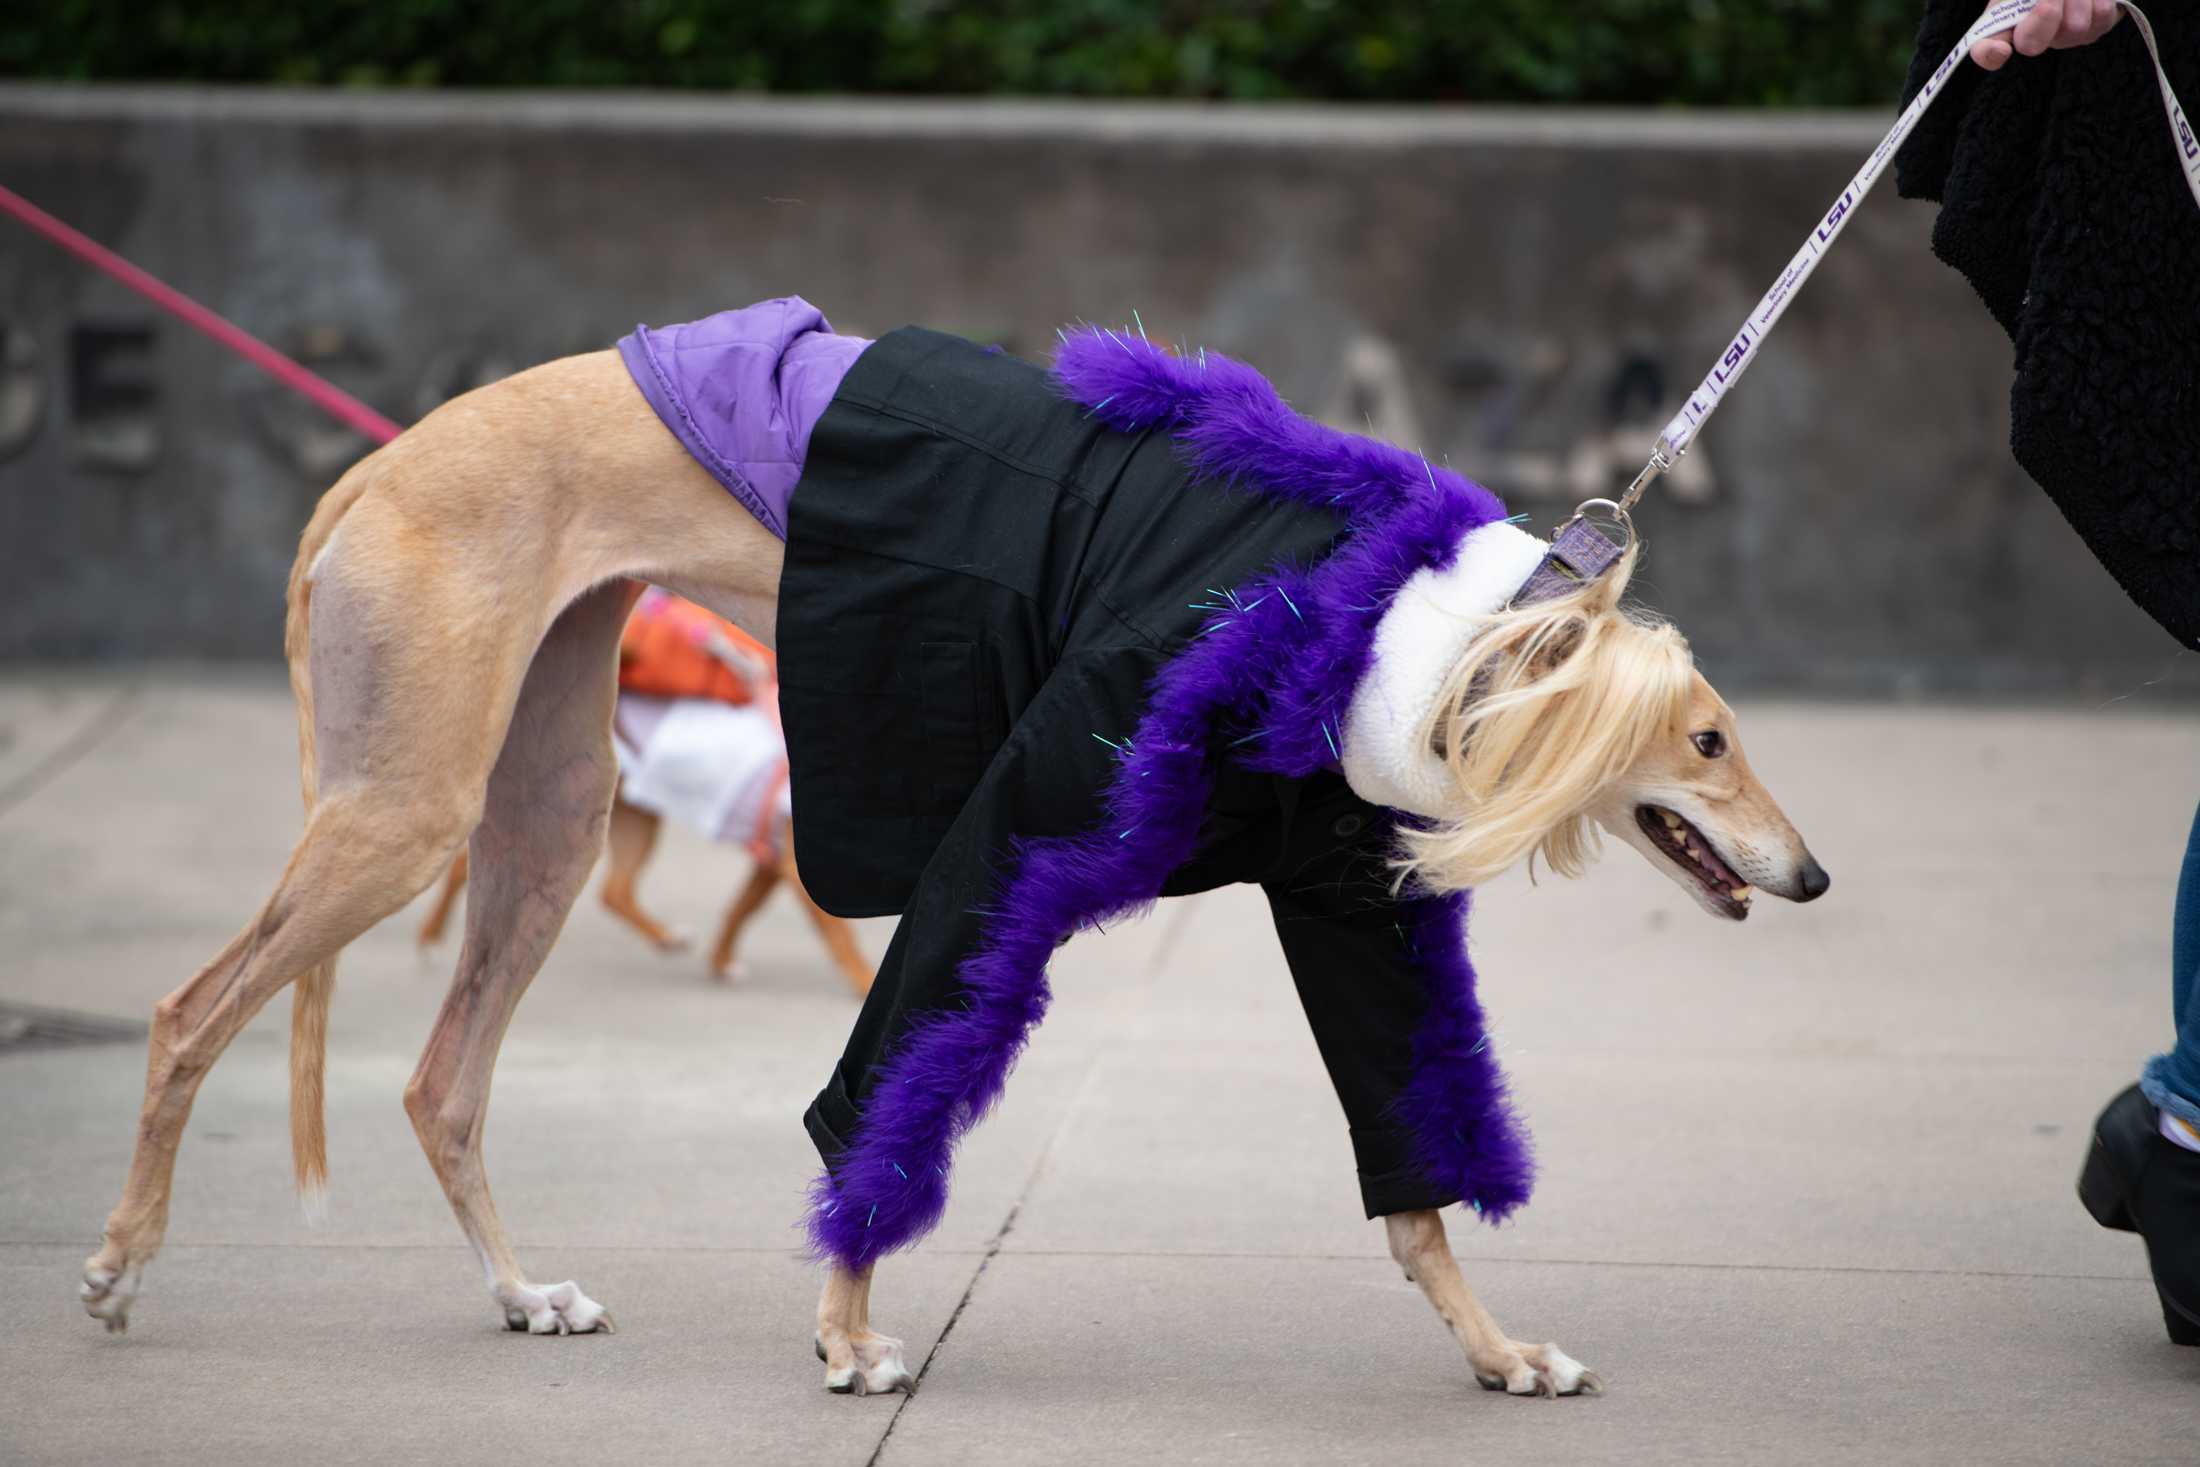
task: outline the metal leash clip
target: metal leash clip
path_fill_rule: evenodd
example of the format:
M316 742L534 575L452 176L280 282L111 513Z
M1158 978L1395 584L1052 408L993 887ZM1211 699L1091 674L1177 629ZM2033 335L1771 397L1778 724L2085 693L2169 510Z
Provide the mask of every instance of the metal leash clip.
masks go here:
M1686 446L1676 449L1670 447L1668 439L1661 435L1649 460L1623 494L1616 507L1623 517L1640 499L1649 486L1674 466L1686 451Z

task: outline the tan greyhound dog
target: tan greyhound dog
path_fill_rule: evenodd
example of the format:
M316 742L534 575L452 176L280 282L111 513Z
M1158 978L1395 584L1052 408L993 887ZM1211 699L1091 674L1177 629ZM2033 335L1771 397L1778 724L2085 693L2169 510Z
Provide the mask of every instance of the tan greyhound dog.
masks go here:
M608 1330L611 1316L572 1282L537 1284L520 1267L491 1199L481 1147L491 1072L503 1034L600 852L617 777L610 734L619 632L644 581L709 606L771 647L784 545L729 497L655 416L614 351L555 361L456 399L350 470L322 500L304 534L289 588L286 647L299 714L306 828L266 904L212 961L155 1007L144 1103L129 1177L80 1289L86 1310L119 1332L166 1230L173 1166L196 1090L224 1048L270 998L293 982L293 1160L309 1197L326 1181L321 1076L335 961L345 945L428 887L469 842L473 888L455 977L403 1101L507 1324L542 1334ZM1739 916L1749 892L1708 874L1694 832L1784 882L1808 853L1741 756L1729 710L1698 676L1685 721L1661 731L1605 789L1596 816L1717 913ZM1596 1378L1556 1348L1507 1338L1466 1287L1435 1210L1389 1216L1390 1250L1444 1318L1483 1384L1523 1394L1594 1388ZM820 1299L816 1339L834 1389L877 1392L910 1382L897 1342L870 1329L870 1271L834 1267ZM1641 818L1678 802L1690 810L1690 827ZM1723 740L1727 757L1704 758L1711 737Z

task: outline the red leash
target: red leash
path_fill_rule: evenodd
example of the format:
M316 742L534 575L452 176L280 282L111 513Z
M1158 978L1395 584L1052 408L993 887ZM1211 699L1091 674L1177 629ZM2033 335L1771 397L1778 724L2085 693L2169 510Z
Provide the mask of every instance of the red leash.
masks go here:
M284 385L304 395L334 417L379 444L396 438L402 427L312 371L1 185L0 208L62 247L250 361Z

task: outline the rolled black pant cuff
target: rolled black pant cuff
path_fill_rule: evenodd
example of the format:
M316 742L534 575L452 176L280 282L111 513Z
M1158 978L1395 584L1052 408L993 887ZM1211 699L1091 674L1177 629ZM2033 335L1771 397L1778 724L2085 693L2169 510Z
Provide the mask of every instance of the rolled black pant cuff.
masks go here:
M830 1169L845 1150L857 1127L860 1114L848 1095L838 1072L816 1097L803 1116L804 1126L825 1165Z
M1366 1216L1371 1219L1398 1213L1427 1209L1439 1209L1461 1200L1456 1192L1432 1184L1415 1169L1378 1175L1360 1174L1360 1185Z

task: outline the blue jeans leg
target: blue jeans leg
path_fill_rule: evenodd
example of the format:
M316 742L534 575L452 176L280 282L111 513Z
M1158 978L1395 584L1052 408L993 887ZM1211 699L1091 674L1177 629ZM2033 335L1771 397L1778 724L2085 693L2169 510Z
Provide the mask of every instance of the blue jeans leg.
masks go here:
M2149 1100L2171 1114L2200 1126L2200 992L2200 882L2200 812L2196 812L2195 822L2184 857L2173 920L2172 1006L2177 1038L2173 1049L2146 1062L2140 1087Z

